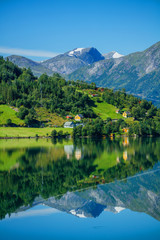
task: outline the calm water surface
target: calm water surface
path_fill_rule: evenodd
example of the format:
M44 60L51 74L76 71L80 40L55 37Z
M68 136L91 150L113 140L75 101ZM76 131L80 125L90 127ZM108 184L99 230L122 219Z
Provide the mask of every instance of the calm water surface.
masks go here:
M53 141L45 139L0 140L0 240L13 239L109 239L160 239L160 138L130 138L121 138L118 140L108 140L110 139L98 140L84 139L74 142L70 140Z

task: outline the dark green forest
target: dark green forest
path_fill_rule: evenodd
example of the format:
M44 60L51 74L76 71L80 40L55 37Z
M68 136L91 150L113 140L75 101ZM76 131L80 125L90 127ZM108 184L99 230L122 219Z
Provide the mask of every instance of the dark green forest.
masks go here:
M18 107L21 110L18 112L18 116L21 120L26 118L26 122L33 122L35 118L35 107L39 107L42 106L49 110L52 113L56 113L61 116L65 116L70 112L74 114L80 113L87 117L94 117L94 114L91 108L93 102L87 95L80 92L76 91L76 87L70 82L65 81L59 74L54 74L51 78L45 74L42 75L38 78L34 76L30 69L21 69L9 61L5 61L1 56L0 61L0 104L9 104L12 106ZM85 84L85 88L93 88L96 86L93 84Z

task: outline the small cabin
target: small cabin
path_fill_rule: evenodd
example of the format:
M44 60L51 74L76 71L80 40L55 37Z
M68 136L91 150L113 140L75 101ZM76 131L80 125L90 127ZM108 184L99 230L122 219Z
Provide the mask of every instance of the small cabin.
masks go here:
M80 121L84 118L82 114L77 114L75 117L76 122L77 121Z
M67 122L64 124L64 128L71 128L75 127L75 124L72 122Z
M98 94L91 94L92 97L98 97Z
M128 133L129 129L130 128L123 128L123 131L124 133Z
M104 92L104 88L100 87L95 89L97 91L99 91Z
M116 111L117 115L118 114L120 110L118 108Z
M126 117L130 117L131 113L129 111L125 111L124 113L123 111L123 117L128 118Z
M66 117L67 119L71 119L74 118L70 115L67 115Z
M104 88L100 88L100 91L103 92L104 92Z

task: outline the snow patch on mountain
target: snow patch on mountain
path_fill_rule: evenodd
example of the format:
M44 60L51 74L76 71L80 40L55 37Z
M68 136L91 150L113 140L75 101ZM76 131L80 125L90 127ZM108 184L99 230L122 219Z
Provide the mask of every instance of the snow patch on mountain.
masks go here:
M70 56L74 56L75 52L80 52L81 53L84 48L76 48L76 49L69 52L68 55Z
M117 52L115 52L112 57L115 58L119 58L125 56L123 55L122 55Z
M74 210L72 210L69 212L73 215L77 216L81 218L86 218L86 215L85 217L84 212L80 213L78 213Z
M118 58L125 56L124 55L117 53L119 52L114 51L110 52L102 55L106 58L104 59Z
M119 213L126 208L121 207L117 207L119 206L115 207L116 212Z

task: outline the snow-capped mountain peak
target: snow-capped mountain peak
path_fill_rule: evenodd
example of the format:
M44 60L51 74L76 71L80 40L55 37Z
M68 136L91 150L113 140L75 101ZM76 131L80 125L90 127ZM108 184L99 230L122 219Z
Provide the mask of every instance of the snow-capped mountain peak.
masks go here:
M123 55L122 55L117 52L115 52L112 57L115 58L119 58L125 56Z
M105 54L102 55L106 58L105 59L115 58L119 58L124 56L124 55L117 53L119 52L113 51Z

